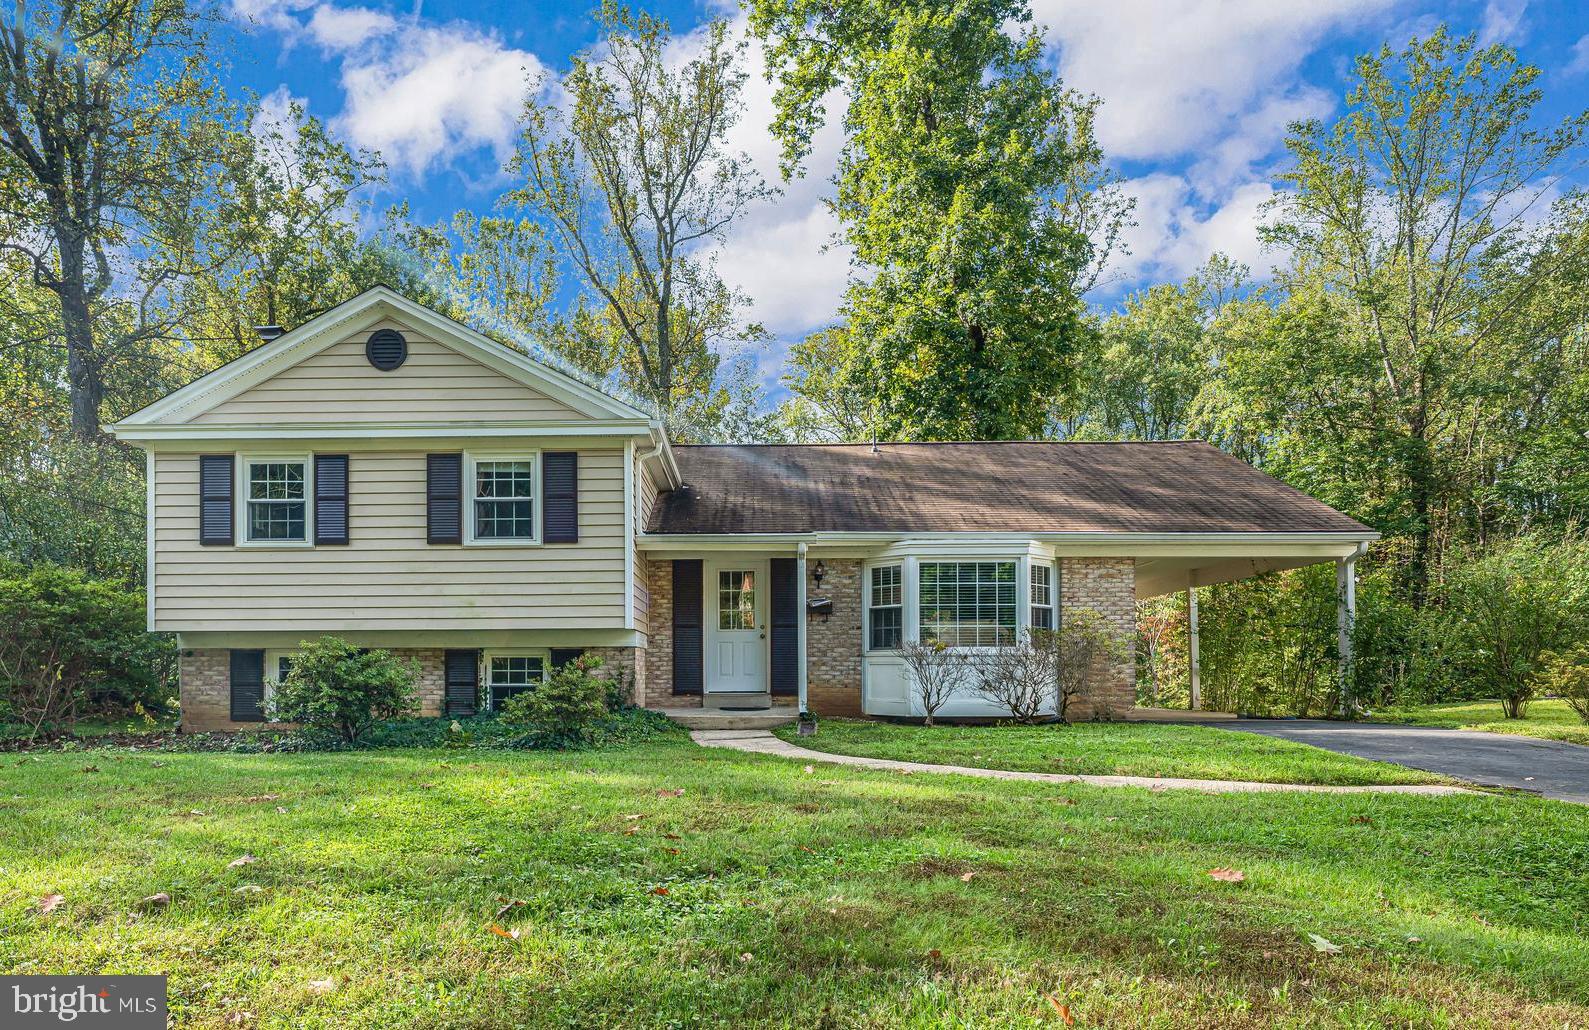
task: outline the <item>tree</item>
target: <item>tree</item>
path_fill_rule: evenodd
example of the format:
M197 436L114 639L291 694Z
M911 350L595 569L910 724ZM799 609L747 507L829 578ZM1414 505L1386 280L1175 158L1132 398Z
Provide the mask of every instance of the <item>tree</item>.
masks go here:
M860 364L865 353L846 325L836 325L814 332L791 348L782 380L792 395L779 414L789 435L802 442L854 442L868 440L875 430L870 393L860 387L863 375Z
M1515 52L1501 44L1479 49L1472 37L1455 39L1442 29L1394 54L1388 47L1359 59L1346 113L1328 127L1314 120L1296 125L1286 141L1296 166L1282 178L1293 187L1277 195L1266 236L1295 255L1281 278L1307 361L1330 376L1323 383L1330 418L1369 430L1350 434L1388 458L1394 491L1393 526L1409 540L1405 576L1413 597L1423 598L1438 540L1437 511L1450 480L1442 443L1461 439L1463 418L1493 379L1484 373L1495 355L1510 353L1528 304L1552 281L1547 268L1528 258L1540 242L1539 207L1572 165L1589 113L1573 115L1552 127L1536 127L1539 69L1519 64Z
M0 214L10 230L0 247L26 261L34 284L53 295L59 319L57 344L65 349L73 432L85 440L99 435L100 409L117 362L168 331L176 321L161 303L163 294L189 269L139 257L188 254L201 197L213 182L219 98L212 82L200 16L183 0L65 0L45 5L19 0L0 11ZM117 275L129 264L138 264L132 276Z
M725 22L714 21L700 31L699 53L678 66L670 59L667 23L606 5L602 10L603 50L575 57L562 85L567 104L529 99L524 109L518 150L508 169L525 180L506 200L545 218L591 297L587 323L612 334L597 338L597 349L615 339L623 352L614 364L629 366L640 391L669 421L700 383L690 372L714 363L717 345L760 338L760 327L740 325L736 313L742 300L726 286L702 250L725 237L727 230L747 207L769 193L744 156L729 152L726 135L741 113L741 47L730 40Z
M749 5L752 29L767 41L769 65L778 82L774 130L783 145L785 175L796 172L826 114L824 105L835 90L843 94L846 136L832 205L861 270L847 288L844 310L849 336L865 345L847 376L869 402L879 432L893 439L1026 438L1044 431L1077 350L1090 332L1079 297L1094 281L1130 208L1104 171L1092 127L1096 102L1064 89L1044 62L1040 37L1033 31L1009 32L1031 21L1025 0L974 0L947 10L939 2L887 3L877 0L755 0Z
M933 727L936 712L950 700L965 678L967 665L964 655L949 648L939 641L906 641L899 646L898 653L910 675L914 695L922 708L926 727Z

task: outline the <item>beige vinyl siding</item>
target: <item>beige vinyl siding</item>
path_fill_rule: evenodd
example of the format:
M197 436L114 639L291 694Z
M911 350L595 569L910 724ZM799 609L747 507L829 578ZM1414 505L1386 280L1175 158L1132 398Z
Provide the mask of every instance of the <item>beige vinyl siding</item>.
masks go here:
M624 450L579 450L580 543L532 547L427 545L424 452L354 451L350 454L349 545L308 547L203 547L198 542L198 454L157 454L155 464L155 627L165 631L288 631L312 633L369 630L423 630L622 629L625 621Z
M332 422L558 421L582 418L564 404L516 382L466 356L395 323L383 323L363 330L192 419L191 424L303 423ZM377 370L368 363L363 349L370 333L381 328L396 328L407 337L409 354L404 364L390 373ZM185 417L179 412L172 415L178 422Z

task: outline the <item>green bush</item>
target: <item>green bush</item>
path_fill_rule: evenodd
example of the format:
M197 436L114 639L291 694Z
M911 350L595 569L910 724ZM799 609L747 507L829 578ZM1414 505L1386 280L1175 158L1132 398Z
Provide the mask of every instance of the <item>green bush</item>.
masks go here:
M1443 632L1447 658L1454 673L1464 679L1479 696L1499 698L1507 718L1521 718L1536 693L1544 654L1570 646L1589 623L1589 561L1589 552L1581 541L1549 544L1525 536L1486 553L1452 562L1445 575Z
M21 724L29 736L48 736L68 731L82 714L112 705L157 704L165 700L165 676L173 657L171 640L146 632L143 596L117 583L92 579L77 571L45 563L28 568L0 562L0 720Z
M1539 694L1553 695L1564 700L1583 721L1589 722L1589 645L1578 643L1568 650L1560 652L1548 652L1541 656L1541 670L1536 675L1536 688Z
M284 682L277 685L267 705L267 716L275 721L290 722L335 733L342 740L351 744L378 723L395 718L413 709L417 668L413 663L399 660L387 650L359 648L337 637L323 637L316 641L303 641Z
M532 728L537 736L548 742L586 743L590 740L594 727L609 714L609 692L613 685L592 673L602 665L601 659L594 656L582 656L554 671L545 684L513 697L503 704L499 717L507 724Z

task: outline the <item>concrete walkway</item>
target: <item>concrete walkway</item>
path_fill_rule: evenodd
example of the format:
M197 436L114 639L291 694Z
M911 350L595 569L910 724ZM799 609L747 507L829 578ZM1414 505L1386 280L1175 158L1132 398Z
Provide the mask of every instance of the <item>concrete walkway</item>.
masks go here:
M993 779L1037 782L1054 784L1077 783L1113 787L1143 787L1151 789L1189 789L1215 793L1264 792L1363 793L1438 795L1472 793L1464 788L1439 785L1400 785L1366 786L1314 785L1163 777L1063 774L1000 770L910 762L833 754L811 750L783 740L766 730L697 730L690 734L698 745L781 757L807 762L820 762L908 773L946 773Z
M1396 763L1461 779L1483 786L1501 786L1537 793L1553 799L1589 805L1589 746L1523 736L1432 727L1379 723L1353 723L1319 720L1241 719L1217 724L1220 730L1241 731L1277 737L1363 758Z

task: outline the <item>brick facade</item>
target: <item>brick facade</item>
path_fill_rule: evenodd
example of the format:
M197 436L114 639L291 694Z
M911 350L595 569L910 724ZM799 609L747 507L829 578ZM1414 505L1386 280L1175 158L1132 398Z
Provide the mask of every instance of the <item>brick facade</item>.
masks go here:
M816 560L807 561L807 598L822 596L832 599L832 616L826 621L819 617L807 620L808 705L820 716L861 716L862 646L862 607L861 562L857 560L824 559L825 574L820 588L811 577L816 565Z
M1065 558L1060 563L1062 619L1064 610L1090 609L1098 613L1118 635L1122 645L1122 659L1117 664L1099 660L1091 696L1077 699L1071 713L1071 719L1119 719L1136 703L1134 644L1136 629L1135 567L1133 558Z
M672 693L673 675L673 597L671 561L646 559L645 563L650 593L649 633L644 659L644 691L638 695L646 707L655 708L680 707L699 707L703 703L700 696L677 696Z

